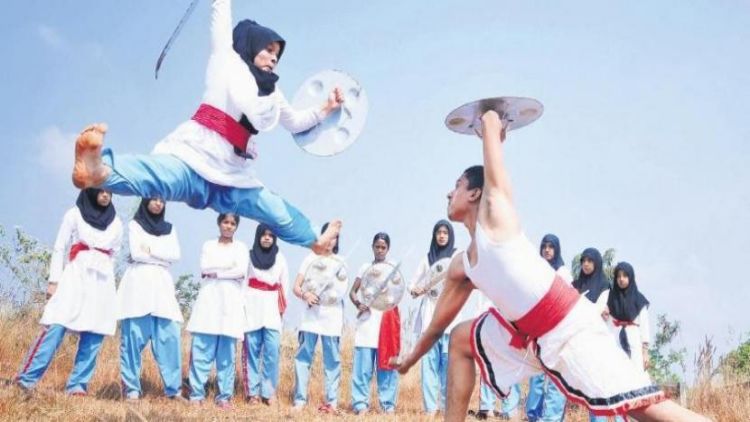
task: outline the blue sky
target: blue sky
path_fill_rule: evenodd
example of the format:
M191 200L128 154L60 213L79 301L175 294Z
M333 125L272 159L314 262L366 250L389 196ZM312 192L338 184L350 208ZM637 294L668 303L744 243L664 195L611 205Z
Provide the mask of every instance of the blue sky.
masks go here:
M518 207L528 236L536 243L548 231L560 236L566 262L587 246L617 249L617 258L633 263L639 285L652 302L652 314L665 313L684 324L680 342L692 351L705 335L712 336L724 351L750 330L750 319L745 308L750 289L744 279L748 262L745 240L750 232L750 169L750 125L745 114L750 93L748 46L750 39L750 5L741 1L589 2L466 2L308 2L234 1L234 19L252 18L277 30L288 42L279 68L280 86L290 98L303 80L319 70L338 67L357 77L367 91L371 107L364 133L354 146L335 158L318 158L302 152L282 129L259 136L259 178L318 222L337 216L346 221L341 243L353 269L371 258L369 242L376 231L388 231L393 239L392 260L407 255L402 266L409 277L428 246L431 227L445 212L445 194L463 169L482 160L479 140L450 133L443 125L444 116L454 107L477 98L502 95L529 96L544 102L545 114L539 121L508 136L507 155ZM76 192L70 181L74 135L89 122L106 121L111 126L106 143L118 153L144 153L194 111L201 99L208 48L209 1L202 1L168 55L157 82L153 77L154 61L189 2L116 1L15 1L6 3L0 21L2 68L0 117L5 163L0 168L0 225L21 227L51 245L64 211L74 203ZM167 214L182 233L183 258L174 273L197 272L200 244L215 234L214 213L170 203ZM281 245L295 271L306 251L297 247ZM250 244L255 225L243 220L238 238ZM115 202L123 212L135 202L122 197ZM458 246L467 245L466 232L457 226Z

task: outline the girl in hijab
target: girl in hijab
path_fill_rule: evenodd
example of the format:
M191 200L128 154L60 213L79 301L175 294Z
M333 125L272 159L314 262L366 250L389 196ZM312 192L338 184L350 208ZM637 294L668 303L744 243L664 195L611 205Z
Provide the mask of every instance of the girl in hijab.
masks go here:
M562 421L564 417L566 398L546 374L540 374L529 378L529 389L526 402L526 412L529 422L542 421ZM572 274L570 270L564 263L561 252L560 238L553 234L546 234L541 240L539 253L566 283L572 283Z
M361 286L362 279L373 264L385 262L391 263L386 260L391 242L388 233L380 232L374 236L372 246L374 258L372 262L363 263L349 293L349 297L359 313L369 312L369 317L364 321L355 321L354 356L352 379L352 406L355 413L362 416L368 412L370 397L370 384L374 373L376 373L379 404L383 412L390 414L395 411L398 383L398 373L389 364L390 357L398 356L400 344L400 318L399 311L397 306L385 312L372 309L360 302L357 294Z
M649 302L639 290L637 285L633 267L628 262L619 262L614 270L615 282L614 287L610 293L607 305L609 318L617 335L618 342L631 359L635 366L645 371L649 366L649 359L648 348L650 340L650 334L648 312Z
M217 383L219 391L215 399L217 405L221 408L229 408L234 391L235 371L235 349L236 341L243 338L245 321L242 285L247 279L249 261L248 248L244 243L233 238L240 221L239 216L232 214L220 214L217 219L220 233L219 238L205 242L202 249L200 265L203 281L194 305L187 329L192 335L189 376L191 402L201 403L205 398L205 385L213 362L216 362Z
M250 263L247 286L243 290L244 294L245 316L242 369L244 393L247 400L252 404L261 401L269 406L274 398L279 379L280 337L282 330L282 320L286 307L285 293L288 289L288 270L286 258L278 251L277 238L268 225L260 224L256 229L253 246L250 252Z
M122 235L122 225L111 202L111 192L99 189L85 189L80 192L75 206L66 212L56 239L51 259L47 292L49 298L40 322L42 330L22 363L16 382L22 389L32 389L44 374L62 341L66 331L79 333L79 341L73 369L65 388L67 395L86 395L89 382L94 372L97 357L105 335L114 335L116 327L117 307L113 257L120 247ZM71 245L66 260L66 245Z
M121 326L120 361L121 377L125 395L128 400L138 400L142 395L140 379L142 363L142 353L149 341L164 384L165 395L170 398L180 397L181 377L181 352L180 329L183 319L176 297L174 281L168 267L180 259L180 248L176 230L173 225L165 220L165 202L160 198L144 198L128 227L130 262L120 282L117 293Z
M301 111L294 110L276 85L279 77L274 71L285 49L286 41L271 29L249 20L242 20L232 30L231 0L213 0L212 5L211 32L211 52L206 73L206 86L201 104L193 116L156 145L152 155L118 155L116 160L111 150L102 151L103 137L107 129L106 124L94 124L85 129L77 140L73 182L80 187L104 187L119 195L135 195L147 198L160 197L167 201L180 201L198 209L210 207L221 213L235 213L269 225L277 236L283 240L321 252L340 229L341 221L332 222L330 231L319 236L311 223L301 212L264 186L255 174L255 161L258 156L252 135L273 129L279 123L294 134L312 128L341 106L344 97L339 89L332 91L324 104Z
M317 410L321 413L338 413L337 406L341 373L340 340L343 328L343 293L340 300L333 304L321 304L318 296L312 292L303 290L303 282L310 266L315 265L321 257L313 253L309 253L300 265L293 290L295 295L305 303L302 314L302 319L298 331L298 337L299 347L294 361L295 375L294 410L299 411L306 405L308 398L308 388L310 369L314 358L316 346L319 336L322 344L325 393L325 403L321 404ZM328 249L322 256L329 257L337 255L339 250L338 236L328 244ZM337 257L333 258L343 266L345 262ZM332 283L341 283L340 278L332 281ZM327 222L321 230L326 231ZM347 279L343 279L344 288ZM335 278L340 272L336 271Z
M415 322L415 337L420 337L430 324L438 296L435 289L427 290L423 287L431 275L431 269L435 263L445 258L451 258L461 252L454 247L454 234L452 225L446 220L440 220L434 225L429 249L427 255L422 258L410 285L410 292L414 298L422 296ZM439 408L444 410L447 388L447 370L449 337L451 329L463 318L456 318L448 327L443 335L423 358L421 362L421 379L424 409L427 414L435 414ZM447 272L447 264L443 270Z
M590 301L596 305L600 314L604 315L609 294L610 286L610 282L605 273L604 273L602 256L596 248L587 248L581 253L580 260L580 265L581 269L577 279L575 279L572 285L583 295Z

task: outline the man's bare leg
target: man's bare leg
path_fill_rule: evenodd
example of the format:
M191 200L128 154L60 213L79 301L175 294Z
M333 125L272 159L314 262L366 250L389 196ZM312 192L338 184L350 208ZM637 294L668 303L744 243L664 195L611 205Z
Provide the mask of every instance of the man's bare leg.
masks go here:
M467 321L458 325L452 330L450 338L448 374L447 399L445 421L461 421L465 420L472 392L475 384L476 372L470 341L472 321Z
M332 220L326 229L317 239L310 247L312 251L316 254L320 255L326 253L328 249L328 245L338 236L341 230L342 224L342 220Z
M103 123L96 123L88 126L81 132L76 141L75 152L75 162L72 177L73 183L77 188L82 189L99 186L109 177L110 169L102 162L101 155L104 135L107 130L107 125Z
M696 413L680 406L674 402L668 400L639 409L629 412L629 415L641 422L656 422L660 421L667 422L675 421L686 422L707 422L711 420Z

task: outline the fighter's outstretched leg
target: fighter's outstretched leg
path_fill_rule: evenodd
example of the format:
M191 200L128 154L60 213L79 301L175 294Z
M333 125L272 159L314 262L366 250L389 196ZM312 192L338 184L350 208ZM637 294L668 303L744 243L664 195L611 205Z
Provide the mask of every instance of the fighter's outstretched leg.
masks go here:
M463 421L466 417L468 408L476 377L476 370L470 340L473 321L466 321L456 326L451 333L449 351L447 399L445 421Z
M72 179L75 186L80 189L99 186L107 179L110 169L103 164L101 157L101 152L104 135L108 129L106 123L97 123L88 126L80 133L76 141L75 152L75 161Z
M636 410L630 411L629 415L641 422L675 421L696 422L710 422L710 419L680 406L673 401L667 400Z

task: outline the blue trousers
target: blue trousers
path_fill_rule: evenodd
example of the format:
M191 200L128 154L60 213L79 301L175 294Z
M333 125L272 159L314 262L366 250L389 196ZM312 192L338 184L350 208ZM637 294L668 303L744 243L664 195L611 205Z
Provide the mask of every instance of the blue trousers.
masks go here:
M309 372L312 364L319 335L301 330L298 334L299 348L294 362L295 372L295 382L294 405L299 406L307 403L308 393ZM326 404L336 407L337 405L341 373L340 336L326 336L320 335L323 352L325 395Z
M244 393L246 397L256 397L260 394L262 398L269 399L273 398L279 381L280 331L264 328L245 333L243 345L243 357L242 368ZM262 363L262 373L260 367Z
M164 387L166 397L172 397L180 393L181 381L181 375L180 324L172 320L148 315L142 317L122 319L121 326L120 361L121 377L125 395L129 398L139 398L142 394L140 379L142 364L142 352L150 340L152 353L158 366Z
M236 339L228 336L192 333L192 341L190 359L189 381L190 387L190 401L200 401L205 399L205 387L211 368L212 362L216 362L217 381L219 392L215 399L218 402L225 402L230 400L234 394L235 371L235 349Z
M23 362L16 380L23 388L31 389L38 383L48 368L65 335L66 328L61 325L54 324L47 326L43 326L41 333L34 342ZM103 341L104 335L88 332L80 332L78 348L73 369L66 385L66 392L70 394L77 393L86 393L89 382L94 373L97 357Z
M102 159L112 170L106 181L100 186L120 195L137 196L145 198L160 197L167 201L183 202L193 208L202 209L209 207L220 213L232 212L268 225L277 236L287 242L298 245L308 247L317 240L317 231L312 226L310 221L299 211L280 197L266 188L240 188L217 185L204 179L184 162L173 156L165 154L145 155L119 155L116 160L110 149L104 149Z
M503 416L510 417L514 416L517 412L520 401L520 386L517 384L511 386L508 396L501 401L501 411ZM492 389L482 382L480 384L480 402L479 411L493 411L495 408L496 396Z
M352 378L352 406L354 411L361 411L369 408L370 402L370 385L374 372L376 372L378 397L380 406L382 410L388 413L395 411L398 388L398 372L395 370L385 370L377 368L377 348L356 347L354 351L354 358Z
M529 390L526 403L526 414L530 422L540 421L545 422L562 422L564 418L566 399L564 395L546 374L540 374L529 378Z
M438 393L440 397L439 405L440 411L445 409L447 386L448 352L449 340L449 334L444 334L422 358L421 365L421 381L423 397L423 404L426 412L431 413L438 410Z
M590 413L589 418L590 422L606 422L610 419L609 418L605 416L596 416ZM620 416L616 416L612 419L616 422L625 422L624 418Z

